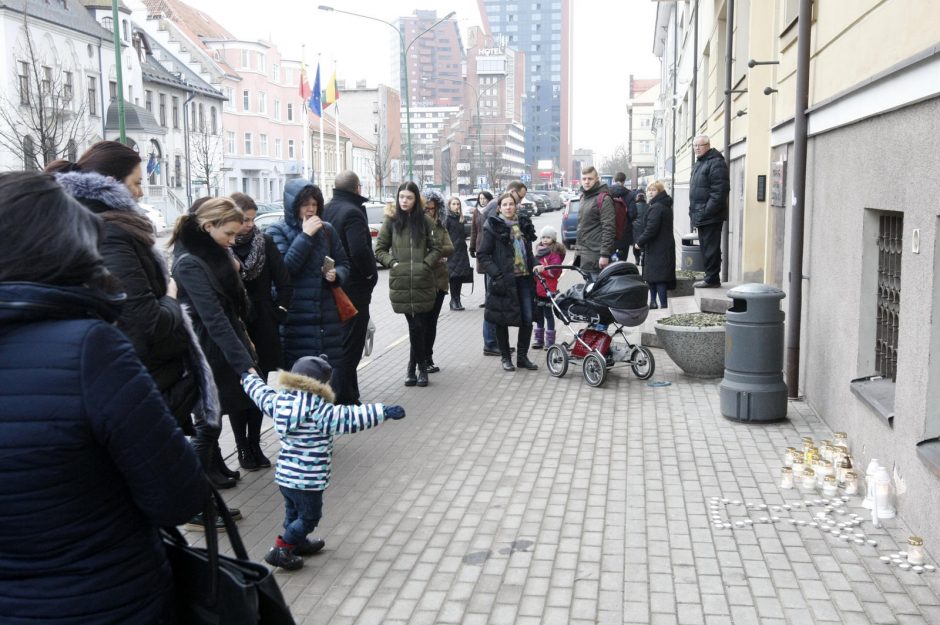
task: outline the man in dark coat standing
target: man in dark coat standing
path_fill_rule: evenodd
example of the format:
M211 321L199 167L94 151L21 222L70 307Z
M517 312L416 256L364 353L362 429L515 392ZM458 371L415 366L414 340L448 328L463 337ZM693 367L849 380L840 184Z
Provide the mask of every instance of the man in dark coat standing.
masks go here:
M715 288L720 286L721 254L721 238L724 221L728 219L728 198L730 187L729 172L723 156L718 150L710 146L710 138L706 135L698 135L693 140L693 150L697 159L690 179L690 205L689 210L691 227L697 229L705 268L705 279L694 284L698 288Z
M369 308L372 293L378 278L367 215L364 205L368 198L361 196L361 186L359 176L349 169L337 174L332 199L325 206L322 219L331 224L337 232L350 262L349 277L343 288L359 312L345 326L342 362L334 364L332 386L336 392L336 403L345 405L360 405L357 369L364 350L370 316Z

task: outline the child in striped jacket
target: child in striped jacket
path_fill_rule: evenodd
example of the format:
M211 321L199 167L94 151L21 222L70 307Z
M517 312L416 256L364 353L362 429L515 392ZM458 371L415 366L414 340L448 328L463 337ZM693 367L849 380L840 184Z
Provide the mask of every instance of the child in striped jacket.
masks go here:
M334 405L335 395L329 385L332 369L324 355L319 357L307 356L298 359L289 373L280 371L277 389L270 387L255 373L242 374L242 384L247 394L264 413L272 417L282 445L276 465L275 479L285 500L284 534L278 536L274 546L264 558L269 565L296 571L304 565L301 556L315 554L325 546L324 540L308 538L321 519L323 491L329 486L334 435L352 433L373 427L387 419L402 419L406 413L401 406L377 404L354 406Z

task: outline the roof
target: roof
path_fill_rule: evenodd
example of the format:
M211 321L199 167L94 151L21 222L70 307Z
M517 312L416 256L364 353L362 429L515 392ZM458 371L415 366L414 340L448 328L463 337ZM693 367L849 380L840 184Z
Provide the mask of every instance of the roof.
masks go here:
M655 87L660 83L660 79L632 79L630 86L630 98L635 97Z
M213 87L192 70L186 64L181 62L157 41L147 36L146 31L135 25L134 31L144 37L149 49L141 68L144 80L158 83L197 93L222 100L227 98L220 90Z
M113 34L101 26L81 3L74 0L67 0L64 4L56 2L48 2L44 0L0 0L0 9L23 14L25 5L25 13L31 18L66 28L70 30L108 41L113 40Z
M166 130L160 126L153 114L145 108L126 101L124 102L125 114L125 129L128 131L137 131L154 135L162 135L166 134ZM108 107L106 118L105 130L117 130L119 127L118 108L118 101L112 100Z
M207 14L178 0L142 0L149 17L163 17L170 20L191 37L193 41L201 43L203 39L236 39L236 37Z

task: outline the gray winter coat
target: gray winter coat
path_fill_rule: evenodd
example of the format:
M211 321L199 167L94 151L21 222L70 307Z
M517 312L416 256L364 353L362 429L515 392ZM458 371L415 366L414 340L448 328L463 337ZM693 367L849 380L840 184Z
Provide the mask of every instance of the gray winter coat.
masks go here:
M577 230L577 243L581 260L581 268L586 271L598 271L598 259L603 256L608 257L615 251L616 215L608 186L604 184L600 184L582 194ZM598 196L602 193L606 194L602 203L598 207Z

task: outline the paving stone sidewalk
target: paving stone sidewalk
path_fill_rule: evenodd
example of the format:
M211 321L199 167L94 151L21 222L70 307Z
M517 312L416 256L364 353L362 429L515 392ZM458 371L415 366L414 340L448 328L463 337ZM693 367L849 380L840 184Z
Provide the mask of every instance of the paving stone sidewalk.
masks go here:
M868 520L849 531L866 535L862 545L809 525L823 506L781 508L821 496L778 488L781 451L806 436L828 440L832 434L804 402L791 402L785 423L755 426L733 423L719 416L718 382L686 378L658 348L655 380L672 382L670 386L650 387L622 366L613 368L603 388L587 387L577 366L559 380L545 371L504 373L497 358L481 356L479 294L465 298L466 312L442 314L434 358L442 369L425 389L402 386L408 344L397 345L376 358L359 373L365 399L404 404L409 416L367 432L336 438L332 485L326 493L321 529L328 547L295 573L276 572L299 624L589 624L770 625L894 623L940 624L940 571L917 574L878 559L899 550L910 533L899 518L876 530ZM253 559L261 559L281 527L282 502L270 471L250 473L225 497L245 514L239 525ZM844 515L834 511L830 518L843 522L866 511L853 496ZM263 443L273 458L279 445L269 429Z

